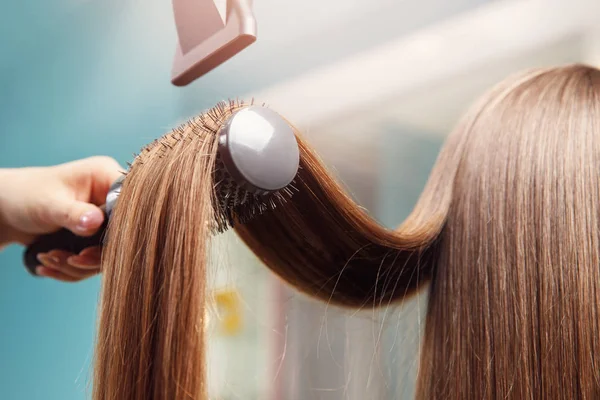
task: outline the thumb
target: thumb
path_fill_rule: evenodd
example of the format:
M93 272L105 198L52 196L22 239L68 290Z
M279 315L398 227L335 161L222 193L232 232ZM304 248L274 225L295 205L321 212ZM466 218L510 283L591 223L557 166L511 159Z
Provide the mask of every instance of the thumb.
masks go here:
M100 208L92 204L85 202L73 200L57 199L50 206L49 214L51 223L67 229L79 236L90 236L94 234L102 224L104 220L104 214Z

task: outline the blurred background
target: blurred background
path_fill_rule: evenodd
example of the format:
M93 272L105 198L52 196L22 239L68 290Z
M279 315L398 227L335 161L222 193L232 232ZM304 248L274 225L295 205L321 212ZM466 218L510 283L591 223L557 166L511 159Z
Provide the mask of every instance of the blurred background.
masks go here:
M255 99L266 102L299 126L357 201L385 226L395 227L407 216L421 191L445 137L471 102L494 83L523 68L572 62L600 63L600 31L593 23L600 10L598 0L253 0L258 26L258 42L187 88L176 88L169 83L176 38L169 0L23 0L0 2L0 167L54 164L103 153L126 164L140 148L180 122L225 98ZM409 399L413 397L422 320L427 291L400 307L395 305L376 311L349 312L319 304L280 284L230 233L220 236L214 246L215 266L210 275L215 305L211 310L210 389L214 399L308 400L313 399ZM30 278L21 264L22 248L13 246L0 253L0 399L76 400L90 398L90 371L100 279L96 277L76 285Z

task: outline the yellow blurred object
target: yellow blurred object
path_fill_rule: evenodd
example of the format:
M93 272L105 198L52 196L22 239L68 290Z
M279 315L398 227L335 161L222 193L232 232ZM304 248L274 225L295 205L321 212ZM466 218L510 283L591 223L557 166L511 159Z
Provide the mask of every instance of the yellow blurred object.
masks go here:
M242 329L242 315L240 298L236 290L229 289L227 290L222 290L214 294L215 301L218 308L219 331L224 335L231 336L238 334Z

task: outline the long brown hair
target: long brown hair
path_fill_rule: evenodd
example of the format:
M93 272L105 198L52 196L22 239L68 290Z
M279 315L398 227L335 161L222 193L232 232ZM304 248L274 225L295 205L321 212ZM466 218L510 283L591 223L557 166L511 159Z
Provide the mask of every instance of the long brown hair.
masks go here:
M600 275L599 204L600 152L600 70L576 65L525 72L510 78L493 88L470 110L447 140L423 193L411 215L397 231L384 230L346 195L298 132L302 166L294 184L297 190L290 200L247 223L235 226L236 232L270 269L302 292L331 303L351 307L379 307L404 299L431 281L417 392L420 399L593 398L600 397L599 339ZM214 198L215 130L240 104L212 109L210 118L198 117L144 149L131 167L112 218L103 259L103 289L94 378L94 400L123 399L206 399L204 344L207 250L215 217Z

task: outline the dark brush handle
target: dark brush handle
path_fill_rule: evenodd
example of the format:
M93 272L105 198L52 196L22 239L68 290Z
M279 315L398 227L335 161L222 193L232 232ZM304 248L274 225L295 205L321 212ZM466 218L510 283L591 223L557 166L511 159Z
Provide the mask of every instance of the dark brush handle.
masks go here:
M106 231L107 223L108 219L105 213L105 218L103 223L99 230L92 236L88 237L79 236L66 229L62 229L53 233L43 235L39 237L25 250L23 258L25 266L31 275L37 275L35 269L40 263L37 259L38 254L48 252L52 250L62 250L77 254L86 248L94 246L101 246L103 242Z

